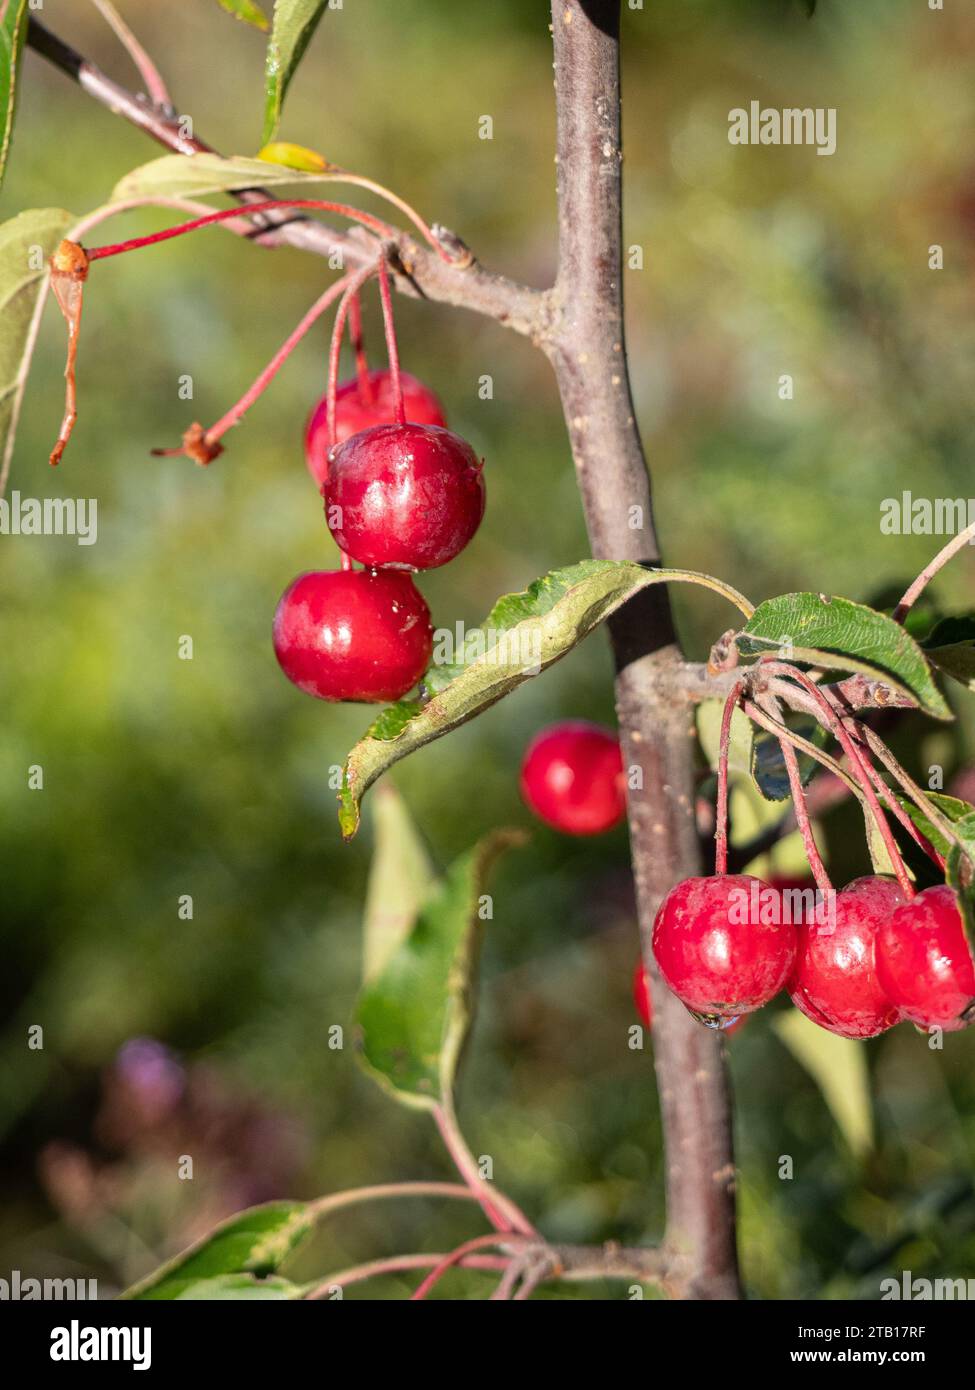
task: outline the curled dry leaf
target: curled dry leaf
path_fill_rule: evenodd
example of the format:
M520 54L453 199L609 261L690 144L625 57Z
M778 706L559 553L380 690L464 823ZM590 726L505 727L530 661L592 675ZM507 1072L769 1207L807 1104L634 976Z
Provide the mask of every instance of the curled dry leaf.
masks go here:
M66 386L65 409L58 437L50 456L50 465L55 466L59 463L73 430L77 417L76 364L84 285L89 271L89 260L83 246L65 238L51 257L51 288L67 325L68 343L65 372Z

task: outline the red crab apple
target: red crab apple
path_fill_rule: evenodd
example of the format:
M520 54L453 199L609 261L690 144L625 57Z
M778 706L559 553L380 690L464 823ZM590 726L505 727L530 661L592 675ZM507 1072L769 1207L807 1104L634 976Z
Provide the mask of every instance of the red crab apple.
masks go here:
M857 1039L875 1037L900 1021L901 1013L885 992L878 977L876 954L877 934L905 902L903 892L895 881L876 877L863 877L852 882L836 895L831 911L823 911L822 920L806 920L799 925L796 964L787 986L794 1005L815 1023L840 1036Z
M545 823L564 833L580 836L594 835L609 830L621 820L625 812L625 795L622 756L618 739L612 731L587 721L571 720L555 724L540 732L529 745L523 758L520 780L521 793L528 807Z
M309 571L297 577L280 599L274 619L273 637L276 657L286 676L304 692L328 701L382 702L399 698L415 685L429 665L433 636L428 607L409 575L390 571Z
M652 1026L653 1011L648 974L642 960L638 960L634 971L632 983L633 999L639 1016L644 1024L649 1030Z
M336 394L335 443L340 444L353 435L377 425L392 422L396 417L396 405L391 376L387 369L369 371L365 391L357 378L339 384ZM434 392L413 375L401 371L400 376L405 414L408 422L444 426L446 422L441 403ZM323 396L315 406L308 420L305 437L305 453L308 469L320 488L324 485L328 466L327 458L328 448L327 396Z
M939 1027L946 1031L958 1031L975 1021L975 966L953 889L944 883L924 890L902 906L880 927L877 939L877 974L882 987L907 1018L923 1028Z
M653 1015L652 999L650 991L648 974L642 960L638 960L633 975L632 986L634 1002L639 1016L647 1029L652 1029ZM747 1017L743 1016L730 1022L723 1031L729 1036L738 1031L746 1021Z
M468 443L455 434L438 426L408 423L379 425L352 436L331 452L323 491L329 528L338 545L354 559L368 566L420 570L440 567L461 552L478 529L486 505L483 466Z
M793 966L796 950L795 927L781 921L781 913L769 909L778 896L769 886L751 875L717 875L684 880L673 888L661 904L654 923L652 945L662 977L684 1004L704 1021L721 1027L723 1021L760 1008L782 988Z

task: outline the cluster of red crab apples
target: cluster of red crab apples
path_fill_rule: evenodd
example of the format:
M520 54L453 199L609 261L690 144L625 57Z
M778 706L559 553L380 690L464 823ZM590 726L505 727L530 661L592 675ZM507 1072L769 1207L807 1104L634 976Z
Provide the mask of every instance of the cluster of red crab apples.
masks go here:
M908 900L896 881L877 876L857 879L839 892L821 895L809 879L775 879L767 883L749 874L718 874L679 882L660 905L653 928L652 947L661 977L694 1015L712 1027L727 1029L786 990L797 1007L818 1026L855 1040L876 1036L905 1019L926 1030L956 1031L975 1021L975 967L953 890L944 883L924 890ZM540 818L561 831L577 835L599 833L618 823L625 811L624 771L619 743L610 731L572 720L544 731L530 745L521 768L522 795ZM645 969L640 962L633 977L635 1002L648 1027L652 1008Z
M372 371L340 386L332 420L324 397L308 420L306 462L323 496L328 527L343 553L343 569L302 573L280 599L274 622L274 652L287 677L302 690L323 700L382 702L399 698L415 686L430 664L433 636L430 613L410 574L446 564L468 544L480 524L486 504L482 464L466 442L447 428L435 393L406 373L399 374L400 398L390 371ZM942 883L907 900L899 884L881 877L864 877L825 897L800 881L764 882L744 874L717 874L683 881L666 896L655 918L651 943L661 977L692 1013L708 1026L727 1029L786 989L795 1005L818 1025L848 1038L873 1038L906 1018L925 1030L957 1031L975 1020L975 966L953 890ZM526 751L521 773L522 796L540 820L570 835L592 835L608 830L626 814L625 780L619 743L612 732L582 721L567 721L542 731ZM633 979L637 1005L649 1026L653 1010L642 964Z
M417 684L430 663L434 635L429 610L410 574L446 564L468 544L480 524L486 504L482 465L468 443L446 428L441 406L435 394L408 373L399 374L402 405L390 372L379 369L342 384L336 393L333 426L329 425L327 396L318 403L309 420L305 441L306 463L321 491L329 530L343 553L343 569L302 573L284 592L274 620L274 645L278 662L289 679L306 693L328 701L383 702L400 698Z

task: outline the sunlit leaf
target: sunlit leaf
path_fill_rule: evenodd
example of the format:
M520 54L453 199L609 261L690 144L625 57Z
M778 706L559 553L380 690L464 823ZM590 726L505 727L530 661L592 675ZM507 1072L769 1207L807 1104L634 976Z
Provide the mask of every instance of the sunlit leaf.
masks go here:
M230 1274L195 1280L187 1284L180 1292L172 1294L166 1293L141 1296L146 1299L155 1298L172 1298L179 1301L228 1301L257 1300L294 1301L303 1298L308 1286L297 1285L279 1277L258 1278L251 1274Z
M262 9L252 0L218 0L218 4L226 11L235 17L264 31L269 27L268 19Z
M514 831L497 831L455 862L427 897L408 935L377 975L364 985L357 1008L357 1020L361 1033L361 1059L367 1071L390 1093L410 1107L431 1108L452 1091L459 1061L473 1019L477 966L482 925L480 902L488 872L501 851L523 842L524 836Z
M124 1299L159 1300L213 1296L191 1292L201 1281L224 1280L230 1275L242 1279L235 1294L224 1293L223 1297L301 1297L300 1292L245 1293L247 1289L277 1272L287 1256L293 1252L312 1228L313 1214L307 1205L299 1202L279 1201L252 1208L230 1218L201 1240L165 1264L121 1295Z
M124 176L114 189L111 202L119 202L148 197L200 197L208 194L284 184L311 184L336 180L338 175L328 170L311 171L292 168L280 163L242 156L222 157L208 152L190 155L166 155L137 167Z
M361 799L371 784L399 759L463 724L566 655L600 623L639 591L655 583L684 581L703 585L737 602L741 597L717 579L688 571L645 568L634 563L590 560L545 575L523 592L501 597L481 627L467 632L464 650L440 661L437 654L422 683L430 699L402 701L386 708L347 757L339 800L339 818L344 837L350 838L358 828Z
M268 43L265 68L265 110L263 136L264 145L272 140L277 131L284 99L291 81L326 7L327 0L275 0L272 27Z
M717 771L720 745L720 731L725 701L717 699L709 699L697 703L696 718L698 738L703 752L712 770ZM751 772L755 727L741 709L735 708L732 715L728 755L728 770L750 776Z
M4 491L13 450L19 414L43 304L43 293L47 286L49 258L76 219L71 213L59 208L26 210L0 226L0 497Z
M387 783L377 789L373 804L374 844L367 889L363 933L363 980L368 983L379 974L408 935L423 901L434 881L434 871L421 836L402 798L392 785Z
M783 595L761 603L737 640L742 655L780 654L781 658L834 670L857 672L876 678L914 700L924 711L940 719L951 719L951 712L933 679L923 651L904 628L885 615L847 599L823 594L803 592Z
M272 142L261 149L256 157L261 161L286 167L299 171L321 173L328 170L329 162L322 155L304 146L288 142Z
M20 83L20 69L29 13L28 0L7 0L6 4L0 5L0 122L0 184L4 177L14 124Z

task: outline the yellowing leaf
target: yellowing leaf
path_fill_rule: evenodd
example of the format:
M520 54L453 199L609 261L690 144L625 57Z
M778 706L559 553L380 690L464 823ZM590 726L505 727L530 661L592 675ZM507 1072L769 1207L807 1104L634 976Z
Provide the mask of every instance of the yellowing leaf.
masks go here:
M287 142L273 142L266 145L259 151L257 158L266 162L306 172L320 173L325 172L332 166L324 157L317 152L299 144Z

